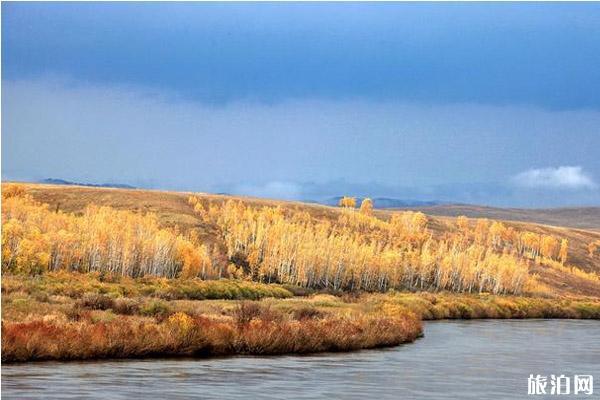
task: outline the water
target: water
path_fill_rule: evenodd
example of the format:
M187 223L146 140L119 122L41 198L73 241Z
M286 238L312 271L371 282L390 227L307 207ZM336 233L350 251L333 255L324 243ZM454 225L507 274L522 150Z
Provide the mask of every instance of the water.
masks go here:
M339 399L486 399L527 398L527 379L530 373L543 375L558 374L595 374L595 399L600 391L600 322L569 320L517 320L487 321L430 322L425 325L425 337L414 343L390 349L304 356L256 357L239 357L215 359L196 359L84 362L57 363L53 362L2 366L2 396L7 399L94 398L127 399L167 398L172 399L203 398L248 399L256 398L275 399L293 398L298 399L332 398Z

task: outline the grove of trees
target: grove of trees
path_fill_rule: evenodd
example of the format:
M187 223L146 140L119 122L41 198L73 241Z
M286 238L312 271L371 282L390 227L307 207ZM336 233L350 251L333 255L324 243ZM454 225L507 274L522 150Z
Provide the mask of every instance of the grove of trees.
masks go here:
M211 279L226 277L243 277L260 281L292 284L306 287L345 290L385 291L391 288L414 290L447 290L461 292L521 293L528 284L530 263L545 260L562 266L568 257L568 240L505 226L502 222L460 217L434 234L428 217L420 212L396 212L374 216L372 201L364 199L358 211L353 197L339 203L343 207L327 217L312 215L305 209L247 205L238 201L209 201L190 195L188 202L203 223L185 232L160 226L158 216L89 205L81 214L65 213L35 201L18 187L9 186L3 191L2 214L2 270L17 273L38 273L60 269L86 272L101 271L135 277L149 275ZM210 232L211 246L206 242L206 232ZM596 251L595 245L590 245L590 256ZM200 240L202 228L205 236Z
M249 207L240 202L230 201L211 204L207 207L197 207L200 201L194 198L193 203L205 221L218 227L228 258L244 266L246 275L261 281L287 283L316 288L382 291L391 288L421 290L448 290L464 292L520 293L527 281L530 260L540 257L558 258L562 256L558 239L529 232L517 232L499 222L480 220L474 225L464 217L457 219L456 229L436 240L427 228L428 218L421 212L396 212L386 221L364 212L357 212L343 203L337 220L317 219L306 212L275 207Z
M156 216L112 209L107 207L88 206L81 216L49 210L48 205L38 203L29 196L10 191L3 193L2 212L2 270L14 272L37 273L61 269L83 271L102 271L135 277L149 274L169 277L184 276L219 277L213 268L207 247L197 241L193 234L184 235L172 230L160 228Z

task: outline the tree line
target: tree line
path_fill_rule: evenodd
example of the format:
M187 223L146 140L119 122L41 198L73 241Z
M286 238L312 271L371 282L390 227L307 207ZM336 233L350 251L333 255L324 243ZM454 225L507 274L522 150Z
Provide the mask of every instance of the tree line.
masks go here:
M391 289L426 290L448 290L460 292L522 293L530 279L529 264L545 259L563 265L568 257L568 240L509 227L498 221L459 217L434 236L426 214L409 211L374 215L372 202L366 198L358 210L352 198L345 198L341 208L330 217L312 216L306 209L250 206L238 201L208 201L192 195L188 201L202 221L202 225L185 232L160 226L158 216L90 205L79 215L54 210L34 200L16 184L2 188L2 270L11 272L38 273L51 270L101 271L135 277L147 275L217 279L223 277L242 277L264 282L286 283L312 288L378 291ZM211 245L200 238L199 230L211 231Z

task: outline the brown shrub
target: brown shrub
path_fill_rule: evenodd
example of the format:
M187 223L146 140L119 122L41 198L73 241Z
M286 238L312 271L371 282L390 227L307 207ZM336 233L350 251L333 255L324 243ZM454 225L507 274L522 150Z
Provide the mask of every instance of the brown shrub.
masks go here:
M358 303L361 297L361 293L359 292L344 292L341 296L342 301L346 303Z
M80 307L96 310L105 310L110 309L114 307L114 300L110 297L106 295L95 293L85 293L80 300L77 301L77 303Z
M161 321L168 317L168 316L172 314L172 311L168 303L158 300L154 300L140 308L140 312L142 315L155 317L157 320Z
M238 325L244 325L249 323L253 319L259 317L262 311L261 307L258 302L248 301L241 301L238 305L233 311L233 315L234 319Z
M293 311L293 318L296 320L318 319L322 319L325 315L324 313L313 307L303 307Z
M115 313L125 315L132 315L140 313L140 306L139 301L133 299L127 298L119 298L115 300L112 308Z
M83 308L79 305L78 304L74 304L73 306L69 308L65 311L65 315L69 320L74 321L78 321L82 320L87 319L89 320L91 315L89 310L87 310Z

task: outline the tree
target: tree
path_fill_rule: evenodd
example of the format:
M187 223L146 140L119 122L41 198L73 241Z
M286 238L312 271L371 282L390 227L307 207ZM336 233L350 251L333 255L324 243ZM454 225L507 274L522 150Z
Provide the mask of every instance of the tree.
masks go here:
M362 200L360 208L360 212L363 214L368 215L372 215L373 209L373 202L370 198L366 198Z
M562 264L564 264L566 262L568 254L568 240L566 239L562 239L561 242L559 253L559 258Z
M558 246L558 241L553 237L548 235L544 235L541 240L540 248L541 254L544 257L550 258L554 258L555 253Z
M590 242L588 245L589 258L590 257L594 257L594 255L600 247L600 240L595 240L597 241Z
M352 197L345 196L341 198L339 202L339 206L345 208L356 208L356 198Z
M469 220L466 216L462 215L456 218L456 225L460 231L466 232L468 230L469 226Z

